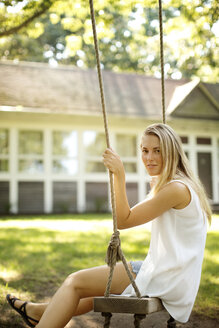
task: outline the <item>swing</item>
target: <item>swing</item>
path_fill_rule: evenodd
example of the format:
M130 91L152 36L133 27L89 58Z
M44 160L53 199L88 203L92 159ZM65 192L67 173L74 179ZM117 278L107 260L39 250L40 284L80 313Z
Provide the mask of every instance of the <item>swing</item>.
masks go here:
M94 297L94 312L101 312L105 319L104 328L110 327L110 321L113 313L127 313L134 314L134 327L140 328L141 320L145 318L147 314L164 310L161 300L158 298L142 297L127 264L120 245L120 241L119 232L117 228L117 222L115 206L115 200L113 186L113 175L109 170L110 189L112 210L113 222L113 233L107 251L106 262L110 268L110 271L104 297ZM110 295L110 291L114 269L117 261L121 261L122 261L137 297L127 297L114 295ZM107 148L110 148L110 144L107 119L101 71L100 64L98 42L96 30L95 16L94 11L93 0L89 0L94 42L95 52L97 64L97 69L99 84L102 110ZM162 1L159 0L159 11L160 33L160 46L161 68L162 101L162 106L163 122L165 125L165 101L164 78L163 46L162 12ZM170 315L170 318L167 322L167 328L175 328L176 326L175 320Z

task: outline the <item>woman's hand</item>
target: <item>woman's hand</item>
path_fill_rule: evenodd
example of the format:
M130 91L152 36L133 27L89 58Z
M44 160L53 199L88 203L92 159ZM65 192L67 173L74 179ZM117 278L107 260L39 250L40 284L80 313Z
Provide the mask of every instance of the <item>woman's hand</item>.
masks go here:
M106 168L107 168L114 174L118 175L122 173L124 173L124 167L122 162L119 156L113 149L109 148L107 148L103 154L103 162Z

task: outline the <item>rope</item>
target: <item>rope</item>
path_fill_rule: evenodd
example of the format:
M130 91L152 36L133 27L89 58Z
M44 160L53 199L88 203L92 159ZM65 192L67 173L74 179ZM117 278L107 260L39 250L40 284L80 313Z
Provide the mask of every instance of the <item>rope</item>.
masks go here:
M161 69L161 80L162 98L162 115L164 125L166 123L165 112L165 90L164 73L164 58L163 41L163 27L162 10L162 0L159 0L159 17L160 35L160 51Z
M107 285L105 293L105 297L109 297L112 280L114 269L117 261L122 260L132 285L136 293L137 297L142 297L139 291L132 275L130 271L122 251L120 246L120 242L119 233L117 229L117 222L115 202L115 198L113 184L113 175L109 170L110 184L111 204L112 208L113 220L113 230L114 232L108 247L107 254L106 262L110 267L110 271ZM89 0L91 17L93 33L94 42L96 59L97 63L97 68L99 84L101 99L102 111L103 115L105 132L107 146L109 149L110 145L108 127L106 111L105 105L103 85L101 70L100 63L98 42L96 30L95 16L94 11L93 0Z
M126 260L121 249L121 244L119 234L117 227L117 222L115 202L115 197L113 185L113 174L109 170L110 189L111 201L113 220L113 233L108 248L106 258L106 262L110 268L110 271L107 285L105 293L105 297L109 297L113 274L116 262L122 260L123 264L125 268L132 285L136 293L137 297L141 297L141 295L136 284L127 264ZM107 147L110 148L110 144L108 126L106 110L105 103L103 83L101 71L99 52L98 42L96 28L95 16L94 11L93 0L89 0L91 17L94 42L98 77L99 85L101 100L102 111L104 123L105 134ZM165 94L164 71L164 66L163 43L163 32L162 9L162 0L159 0L159 13L160 35L160 49L161 71L161 77L162 99L162 109L163 123L166 124L165 111Z

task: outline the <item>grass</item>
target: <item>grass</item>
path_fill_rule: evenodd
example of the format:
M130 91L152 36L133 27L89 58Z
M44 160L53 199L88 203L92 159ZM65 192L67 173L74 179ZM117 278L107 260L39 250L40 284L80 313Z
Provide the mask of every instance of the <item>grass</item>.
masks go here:
M0 223L0 327L22 327L20 319L17 315L11 312L5 301L6 293L12 293L20 297L34 301L47 300L54 292L68 274L80 269L103 264L107 247L112 231L111 215L101 215L88 214L84 215L77 215L35 216L1 217ZM218 317L219 311L219 295L218 291L219 280L218 276L219 268L219 231L217 224L215 229L209 230L208 234L203 267L201 283L194 309L195 312L214 318ZM121 232L122 247L127 259L143 259L149 247L150 231L140 227ZM219 221L219 216L214 216L214 222Z

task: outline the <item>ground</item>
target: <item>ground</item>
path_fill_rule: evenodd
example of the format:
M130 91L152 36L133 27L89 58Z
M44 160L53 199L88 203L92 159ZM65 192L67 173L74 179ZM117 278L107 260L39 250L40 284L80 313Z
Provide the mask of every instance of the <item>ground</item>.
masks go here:
M70 323L65 327L68 328L99 328L103 327L104 320L101 314L92 312L88 314L77 318L72 319ZM208 317L192 314L188 323L184 324L177 324L177 328L219 328L219 318L218 320L207 318ZM157 313L148 315L147 318L142 321L141 326L143 328L166 328L167 324L166 323L169 317L165 310ZM133 322L133 316L128 314L114 314L111 320L111 328L129 328L134 327Z
M98 313L91 312L87 314L73 319L72 319L65 328L103 328L104 318ZM219 319L212 319L205 316L193 313L190 318L189 322L183 324L177 323L177 328L219 328ZM166 311L162 311L160 312L148 315L146 319L143 320L141 324L141 328L166 328L167 326L166 322L170 318ZM22 320L18 314L12 310L10 313L11 315L4 318L0 318L0 328L23 328L27 327ZM110 328L133 328L133 316L129 314L114 314L111 320Z

